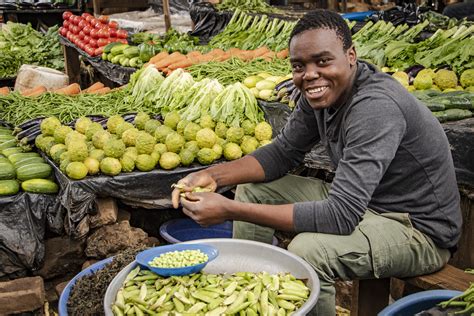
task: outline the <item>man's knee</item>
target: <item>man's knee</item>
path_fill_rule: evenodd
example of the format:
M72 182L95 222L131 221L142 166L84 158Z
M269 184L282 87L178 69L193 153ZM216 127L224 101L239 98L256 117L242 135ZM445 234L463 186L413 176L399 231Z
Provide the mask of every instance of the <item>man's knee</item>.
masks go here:
M301 233L295 236L288 246L288 250L302 258L309 263L314 267L319 267L326 264L327 260L327 255L324 250L324 246L318 243L317 234L315 233ZM314 247L315 243L320 245ZM308 245L313 245L309 248Z
M258 202L255 193L258 189L258 184L248 183L246 184L241 184L237 186L235 196L235 200L245 202Z

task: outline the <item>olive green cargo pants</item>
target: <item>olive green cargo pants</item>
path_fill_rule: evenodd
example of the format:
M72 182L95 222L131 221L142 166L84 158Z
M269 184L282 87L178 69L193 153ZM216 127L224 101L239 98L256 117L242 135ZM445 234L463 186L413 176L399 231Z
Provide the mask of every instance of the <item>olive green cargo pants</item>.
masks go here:
M386 213L382 215L368 210L359 224L351 235L334 235L318 233L300 233L292 240L288 247L289 251L301 257L314 268L319 277L321 285L321 290L317 305L311 315L330 316L335 315L335 291L334 284L336 279L344 280L394 277L405 277L425 274L433 272L443 267L450 257L449 250L438 248L431 239L413 227L407 213ZM303 177L292 175L288 175L277 180L267 183L238 185L235 199L244 202L264 204L283 204L306 201L322 200L328 197L330 185L318 179ZM233 238L255 240L271 244L274 229L244 222L234 222Z

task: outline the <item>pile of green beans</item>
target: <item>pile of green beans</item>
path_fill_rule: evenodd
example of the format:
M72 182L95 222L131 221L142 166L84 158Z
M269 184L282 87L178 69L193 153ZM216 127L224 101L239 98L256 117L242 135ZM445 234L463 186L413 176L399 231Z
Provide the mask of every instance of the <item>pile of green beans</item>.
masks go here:
M118 291L115 302L111 308L116 316L127 315L207 315L211 316L224 315L275 315L280 316L293 314L308 299L310 291L306 285L289 273L285 274L271 275L265 272L258 273L246 272L240 272L232 274L195 274L184 276L161 277L148 270L142 270L138 265L126 278L122 288Z
M154 112L150 109L141 107L124 102L124 98L127 93L126 89L120 89L104 95L88 94L82 94L70 96L52 93L45 93L40 96L35 98L22 96L18 93L11 93L6 96L0 96L0 119L9 122L16 126L28 120L44 116L56 116L64 123L69 122L79 117L86 115L103 115L107 117L117 114L122 114L139 111L150 112Z
M291 67L288 59L282 59L276 58L270 61L266 61L258 58L247 62L237 58L232 58L223 62L213 62L196 64L186 68L197 82L205 78L217 79L221 84L226 85L232 84L238 82L243 82L243 80L249 76L264 72L270 73L275 76L283 76L291 73Z
M463 309L455 312L454 311L454 315L460 314L463 315L474 315L474 283L471 283L469 288L466 291L459 295L454 297L450 300L439 303L438 305L443 308L461 308ZM473 273L468 270L467 273Z
M164 253L154 259L148 263L151 267L166 268L176 268L192 266L206 262L208 258L207 254L204 253L199 250L193 250L173 251Z

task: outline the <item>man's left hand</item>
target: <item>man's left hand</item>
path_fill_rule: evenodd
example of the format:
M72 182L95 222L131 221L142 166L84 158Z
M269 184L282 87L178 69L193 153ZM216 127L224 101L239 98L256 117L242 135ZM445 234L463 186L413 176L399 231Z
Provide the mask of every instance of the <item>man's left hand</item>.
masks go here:
M223 222L227 219L227 208L233 202L219 194L208 192L199 193L185 192L186 197L181 197L181 204L183 208L183 212L190 217L200 225L206 227L206 226L218 224Z

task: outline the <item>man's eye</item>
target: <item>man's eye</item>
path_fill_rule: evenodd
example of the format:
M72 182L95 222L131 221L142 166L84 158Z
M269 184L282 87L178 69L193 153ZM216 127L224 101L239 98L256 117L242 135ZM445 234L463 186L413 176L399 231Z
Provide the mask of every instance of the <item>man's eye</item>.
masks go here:
M328 63L329 61L329 59L322 59L318 60L318 62L319 65L324 65Z
M302 70L302 66L298 64L293 64L292 67L293 71L298 71Z

